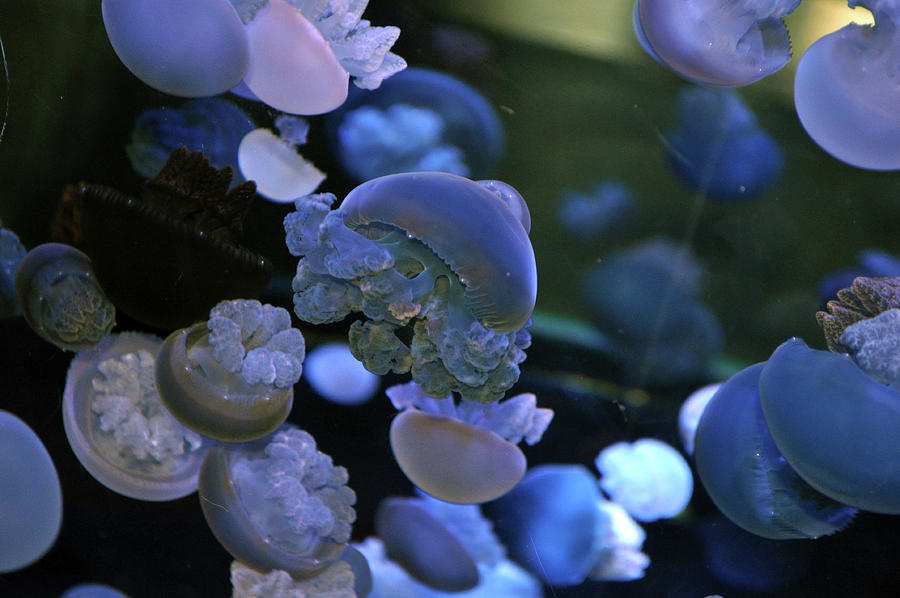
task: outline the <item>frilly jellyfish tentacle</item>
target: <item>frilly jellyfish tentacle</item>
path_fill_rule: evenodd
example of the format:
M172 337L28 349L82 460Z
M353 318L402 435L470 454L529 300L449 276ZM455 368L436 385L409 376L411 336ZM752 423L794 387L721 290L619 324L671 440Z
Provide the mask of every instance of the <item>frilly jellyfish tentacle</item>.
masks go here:
M872 512L900 514L900 392L871 379L846 355L810 349L802 340L794 338L784 343L771 356L759 379L760 400L768 427L779 450L802 478L822 494L842 503Z
M832 500L810 487L784 459L769 434L760 404L758 384L766 363L760 363L743 370L724 383L705 407L695 435L695 457L698 474L713 502L733 522L749 532L771 539L814 538L837 532L850 522L856 510ZM815 417L816 405L790 413L800 426L809 425L809 419ZM821 450L820 445L811 450Z

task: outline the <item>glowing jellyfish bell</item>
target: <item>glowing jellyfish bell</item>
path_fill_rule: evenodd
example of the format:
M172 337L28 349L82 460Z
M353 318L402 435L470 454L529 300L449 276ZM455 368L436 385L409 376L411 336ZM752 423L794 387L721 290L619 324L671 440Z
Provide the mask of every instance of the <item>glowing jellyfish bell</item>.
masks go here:
M259 194L275 202L282 203L289 202L313 192L325 178L324 174L298 154L293 145L280 138L268 129L260 128L249 132L241 141L237 153L238 162L242 175L249 180L254 180Z
M900 169L900 83L900 6L892 0L849 0L850 7L860 5L870 9L874 16L875 26L851 24L818 40L805 53L799 62L795 78L794 97L798 117L810 137L824 150L839 160L856 167L880 171Z
M780 70L790 59L790 41L782 18L791 13L799 4L801 0L776 0L764 3L751 0L732 0L725 2L718 0L637 0L634 17L635 30L639 41L651 56L685 79L702 84L720 86L740 86L749 84Z
M247 37L238 14L229 0L102 0L101 7L104 24L111 44L122 63L136 76L148 85L160 91L178 96L191 97L213 96L224 92L238 84L247 71L249 63L249 51Z
M304 363L304 378L317 394L331 402L343 405L359 405L371 399L377 391L380 383L380 377L368 371L352 354L348 345L344 343L329 343L319 346L309 352Z

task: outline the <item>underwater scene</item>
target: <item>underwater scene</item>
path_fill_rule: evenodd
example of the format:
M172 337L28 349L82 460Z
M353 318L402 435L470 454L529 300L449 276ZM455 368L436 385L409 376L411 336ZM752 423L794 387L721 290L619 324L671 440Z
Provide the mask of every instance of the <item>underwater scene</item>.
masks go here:
M897 597L900 585L900 0L711 0L0 0L0 598L602 598Z

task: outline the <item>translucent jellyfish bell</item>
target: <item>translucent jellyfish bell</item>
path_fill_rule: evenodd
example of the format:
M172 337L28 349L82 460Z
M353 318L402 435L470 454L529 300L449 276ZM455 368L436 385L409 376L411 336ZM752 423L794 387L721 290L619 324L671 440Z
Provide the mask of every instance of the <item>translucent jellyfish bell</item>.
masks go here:
M27 252L16 234L12 231L3 227L0 222L0 318L15 315L19 310L15 290L15 279L16 273Z
M157 90L177 96L200 97L217 95L238 84L247 71L249 63L249 52L246 34L236 11L229 0L102 0L101 7L104 23L109 40L122 63L143 82Z
M799 4L801 0L775 0L767 3L753 0L637 0L634 24L638 39L651 56L685 79L701 84L721 86L740 86L749 84L780 70L790 59L790 41L782 18L790 14Z
M28 425L11 413L0 410L0 507L0 573L7 573L21 569L40 559L54 543L60 528L62 516L62 497L59 477L49 454L38 437Z
M353 355L348 345L344 343L329 343L319 346L309 352L304 363L304 378L317 394L331 402L343 405L358 405L369 401L377 392L380 382L380 377L368 371Z
M880 171L900 169L900 114L896 108L900 103L900 72L897 65L900 58L900 6L890 0L849 1L851 7L862 5L872 10L875 22L873 27L851 24L818 40L805 53L798 64L794 88L795 105L799 119L810 137L824 150L839 160L856 167Z
M163 406L155 384L156 357L162 340L152 336L135 333L123 333L106 337L96 348L78 353L69 368L63 400L63 423L70 446L81 463L96 480L117 493L141 500L166 501L186 496L196 490L199 470L210 443L199 435L181 426Z
M259 194L277 203L287 203L313 192L325 178L324 174L298 154L294 146L267 129L260 128L249 132L241 141L237 151L238 164L244 177L255 181Z

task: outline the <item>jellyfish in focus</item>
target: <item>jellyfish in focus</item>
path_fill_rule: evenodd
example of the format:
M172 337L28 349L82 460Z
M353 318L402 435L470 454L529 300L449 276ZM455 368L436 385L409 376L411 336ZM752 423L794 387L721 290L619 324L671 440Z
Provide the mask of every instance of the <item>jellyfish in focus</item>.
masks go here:
M18 304L27 323L38 336L64 350L77 351L88 349L96 345L108 334L115 324L115 308L98 284L91 262L87 255L70 246L57 243L45 243L31 250L21 262L16 274L15 287Z
M801 0L774 0L767 2L749 0L636 0L633 24L636 35L642 46L652 57L686 80L696 83L715 86L741 86L749 84L777 72L790 60L790 40L783 19L796 9Z
M19 311L15 289L15 277L18 269L27 252L17 235L9 229L3 227L0 221L0 318L16 315Z
M150 87L172 95L188 97L202 97L220 94L237 85L247 72L250 60L247 38L237 13L229 0L102 0L101 7L104 25L111 44L120 60L133 74Z
M352 312L363 312L369 319L353 322L348 335L352 352L369 370L378 375L409 372L429 396L444 397L455 391L466 399L486 403L499 400L518 378L530 337L523 329L529 321L536 297L537 278L533 251L528 236L531 221L524 200L512 187L498 181L475 182L455 175L431 172L391 175L366 182L351 191L337 210L329 209L336 198L330 194L313 195L296 200L296 211L285 218L286 241L291 254L301 257L293 283L295 313L302 320L316 324L340 321Z
M637 207L632 191L622 182L610 180L595 184L589 193L569 192L564 194L558 216L563 227L583 241L596 241L625 229L633 222Z
M666 135L666 149L670 162L679 178L690 187L713 199L737 201L752 198L772 185L780 176L784 167L783 153L774 139L759 127L755 116L735 90L688 87L679 92L677 102L677 127Z
M317 347L307 354L304 364L304 379L318 395L333 403L347 406L364 404L373 398L380 386L380 377L368 371L353 355L348 345L344 343L328 343Z
M326 113L340 106L347 97L349 76L354 77L354 84L363 89L376 89L385 78L406 68L405 60L389 51L401 32L397 27L372 27L369 21L361 18L369 0L353 2L306 0L231 0L244 24L249 47L249 65L242 83L258 99L275 109L286 113L308 115Z
M244 217L255 195L255 183L246 182L229 190L232 172L230 166L217 171L202 154L181 148L173 152L163 169L152 179L145 182L137 198L108 187L84 183L69 187L62 200L54 226L54 238L77 246L90 257L97 280L105 293L118 309L142 323L169 330L186 326L205 318L211 308L222 299L259 297L267 287L272 274L272 264L265 258L240 244Z
M820 281L818 285L818 297L823 305L837 295L838 291L851 286L857 277L877 278L886 277L900 277L900 257L888 253L878 249L872 248L860 252L856 258L856 262L853 266L826 274Z
M246 566L260 572L282 570L297 578L311 577L338 559L348 544L354 517L355 492L347 486L348 476L345 467L335 466L329 456L318 451L313 437L295 426L286 425L270 436L248 443L227 443L218 445L209 452L200 473L199 491L203 513L214 535L232 556Z
M641 578L650 559L640 551L646 535L621 506L602 498L595 478L581 465L541 465L530 470L522 481L510 492L491 505L489 511L497 533L512 557L550 586L571 586L581 584L589 577L594 580L626 581Z
M309 579L295 579L284 570L275 570L263 573L246 566L238 561L233 561L231 568L232 598L355 598L368 595L354 591L354 573L349 565L342 561L336 562Z
M156 337L135 333L121 333L108 336L95 348L78 353L69 367L63 399L63 423L70 446L85 469L104 486L122 495L141 500L166 501L186 496L196 490L199 468L211 443L179 424L161 402L155 379L158 351L162 341Z
M608 446L598 454L595 464L602 477L600 483L601 488L616 503L624 508L632 517L642 522L651 522L658 519L675 517L687 507L693 491L693 478L690 468L680 453L664 442L646 437L631 444L621 442Z
M11 413L0 409L0 517L0 573L9 573L28 566L42 557L54 544L60 529L62 517L62 495L58 474L49 454L39 438L27 424Z
M390 78L374 91L352 93L341 107L329 116L327 123L331 144L345 172L359 182L394 173L420 171L440 171L478 179L489 176L504 152L504 131L499 118L489 102L477 90L447 74L420 68L410 68Z
M402 471L419 489L442 501L463 504L487 502L503 495L515 486L526 472L526 458L516 445L524 439L529 446L538 443L553 417L553 410L537 407L535 395L528 393L487 405L462 398L457 402L451 397L436 399L427 395L416 383L392 386L386 391L394 407L403 412L393 420L390 430L391 447L395 458Z
M837 159L854 167L882 171L900 169L900 117L896 109L900 102L900 73L897 66L900 55L900 8L894 0L848 0L849 7L863 6L873 12L874 26L851 24L816 41L804 54L798 64L794 86L794 97L797 114L808 135L825 151Z
M137 119L131 134L131 142L126 147L126 152L135 171L144 178L152 178L163 168L171 153L182 146L191 151L201 151L210 161L210 165L220 170L230 166L235 175L232 185L244 182L237 170L237 152L241 139L255 127L253 121L237 106L221 98L200 98L191 100L176 108L164 108L144 111Z
M164 342L159 352L156 379L161 399L173 416L189 429L214 439L230 442L245 442L271 434L286 420L293 403L293 386L300 379L305 351L305 341L300 331L291 327L290 315L285 309L251 300L232 300L219 303L210 311L208 320L173 332Z

